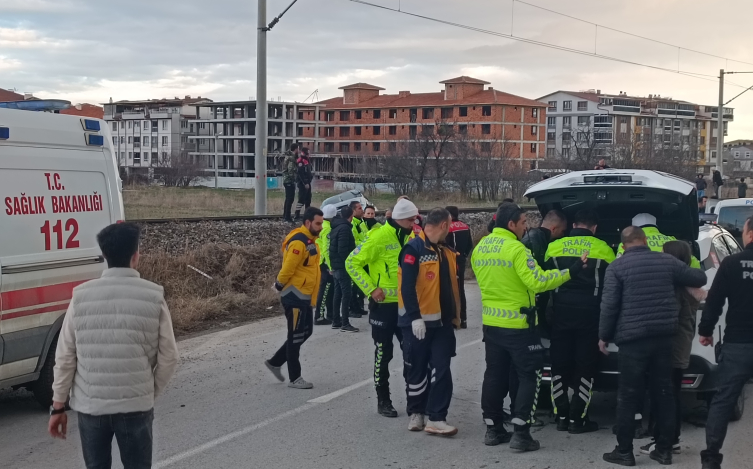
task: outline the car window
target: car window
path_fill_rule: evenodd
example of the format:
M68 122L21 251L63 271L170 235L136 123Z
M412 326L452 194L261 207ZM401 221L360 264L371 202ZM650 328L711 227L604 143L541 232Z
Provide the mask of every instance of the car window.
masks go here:
M717 256L718 262L721 263L723 259L730 255L730 252L721 235L720 235L713 238L712 243L713 248Z
M727 234L724 235L724 240L725 240L731 254L735 254L741 252L741 249L739 245L735 239L731 236Z

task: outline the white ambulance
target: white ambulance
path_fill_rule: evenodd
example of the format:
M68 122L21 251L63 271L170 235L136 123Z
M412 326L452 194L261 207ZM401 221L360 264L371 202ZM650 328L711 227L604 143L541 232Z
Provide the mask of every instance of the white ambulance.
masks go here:
M58 334L74 287L88 280L99 277L106 266L96 241L96 235L104 226L124 220L121 186L109 131L104 121L50 113L0 108L0 388L24 386L30 389L43 407L51 404L54 358Z

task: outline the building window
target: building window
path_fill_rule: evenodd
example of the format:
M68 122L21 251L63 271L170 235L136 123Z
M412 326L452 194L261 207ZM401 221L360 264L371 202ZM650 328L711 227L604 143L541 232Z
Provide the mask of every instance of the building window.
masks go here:
M379 152L380 150L380 142L374 142L372 146L374 152Z
M449 119L453 117L453 108L442 108L441 111L441 118L444 119Z
M563 128L571 128L571 119L573 119L569 116L565 116L564 118L563 116Z
M346 121L350 120L350 111L340 111L340 120L342 121Z
M362 134L362 128L360 126L352 128L354 129L354 135L359 136Z
M562 136L562 140L563 144L568 144L569 146L572 137L571 136L571 132L563 132Z
M547 124L549 128L555 128L556 126L556 117L548 117L547 120Z
M532 111L532 117L534 118L538 118L538 108L533 108Z
M143 142L144 146L149 146L149 138L148 136L144 136L143 138Z
M132 144L133 142L133 138L132 136L128 136L128 144Z
M348 127L340 127L339 131L340 137L349 137L350 135L350 128Z
M112 122L112 129L113 131L117 131L117 122Z
M537 153L537 145L536 143L532 143L530 146L530 149L531 153Z
M168 137L166 136L162 136L162 145L164 146L168 145Z
M362 146L361 142L355 142L354 145L354 151L361 151L362 147Z
M355 119L358 120L362 119L362 111L360 110L356 110L355 112L354 110Z
M151 163L152 165L156 165L159 163L158 158L158 153L156 152L152 152L151 155Z
M133 152L128 152L128 159L131 160L132 160L133 156Z
M125 138L124 136L120 136L120 144L124 144L124 140Z
M482 124L481 126L482 134L486 135L491 134L491 125L489 124Z
M548 132L547 135L547 141L555 141L556 139L556 133L554 132Z
M482 109L482 116L490 116L492 115L491 110L492 109L491 106L483 106Z
M304 115L303 111L299 111L298 114L298 118L299 120L303 120L304 119Z
M349 152L350 150L350 144L348 143L340 143L340 146L339 151L342 152Z
M467 117L468 113L468 108L464 106L460 106L462 107L459 107L459 116L462 117Z
M327 152L334 152L334 143L332 142L325 142L324 147L324 151Z
M745 155L745 159L750 159L751 157L751 152L746 152Z
M712 146L716 146L717 144L717 137L711 137L710 141L710 145Z
M149 121L143 121L143 130L149 130Z
M324 129L325 133L325 137L334 137L335 135L335 128L333 127L327 127Z
M381 135L381 127L379 126L373 126L373 135Z
M468 126L466 124L462 124L458 126L458 132L461 134L467 134L468 130Z
M569 158L570 154L570 148L568 147L564 148L562 148L561 153L563 157L568 158Z
M577 121L579 127L586 127L590 125L590 117L588 116L579 116Z
M128 121L127 128L130 129L132 128L132 122L130 121Z
M141 156L140 152L134 152L133 159L134 164L140 164L141 162Z
M537 126L531 126L531 135L537 135Z
M552 111L556 112L557 110L557 101L549 101L548 104L548 111Z
M334 111L326 111L325 114L325 118L324 120L329 122L330 121L334 121Z
M422 111L422 118L425 119L433 119L434 117L434 108L423 108Z
M376 119L380 119L381 117L381 110L377 109L373 111L373 118Z
M563 101L563 111L567 112L568 111L572 111L572 101L568 100L569 101Z
M397 133L397 126L389 126L389 135L396 135Z
M393 119L397 118L397 109L390 109L389 112L389 118Z
M113 145L117 145L117 137L112 137Z
M162 130L168 130L168 120L162 120Z
M124 129L125 124L122 120L120 123L120 129Z
M556 148L547 148L546 157L548 158L552 158L556 157Z
M705 136L701 136L700 139L700 145L705 145Z
M481 142L480 145L480 150L483 152L490 152L491 150L491 142Z
M396 152L397 150L397 143L395 142L389 142L389 151L392 152Z
M587 111L587 106L588 108L587 101L578 101L577 104L577 109L580 113L581 112Z

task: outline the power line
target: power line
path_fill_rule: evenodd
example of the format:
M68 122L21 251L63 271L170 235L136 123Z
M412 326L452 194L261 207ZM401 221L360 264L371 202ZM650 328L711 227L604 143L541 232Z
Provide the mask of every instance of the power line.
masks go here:
M586 56L648 68L672 73L717 83L718 76L686 71L678 69L673 69L632 61L572 48L503 33L440 19L376 4L363 0L349 0L349 1L397 13L476 32L535 45ZM732 85L744 88L744 86L736 85Z

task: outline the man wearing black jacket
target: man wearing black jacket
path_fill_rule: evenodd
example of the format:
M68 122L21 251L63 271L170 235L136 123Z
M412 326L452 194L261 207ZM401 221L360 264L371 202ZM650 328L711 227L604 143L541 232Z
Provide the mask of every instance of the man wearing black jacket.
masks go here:
M467 259L471 254L473 250L473 244L472 233L469 226L463 222L459 220L459 209L455 206L449 206L445 208L450 214L452 218L452 222L449 229L449 233L446 238L446 244L457 252L457 262L458 282L461 308L460 313L461 323L460 328L467 329L467 304L464 286L464 279Z
M329 235L330 262L334 278L334 300L333 305L334 315L332 328L338 328L345 332L357 332L360 331L349 323L349 310L352 292L351 279L345 268L345 260L356 247L355 239L352 230L353 211L348 205L340 209L340 215L331 221L332 230Z
M313 175L310 161L308 148L305 147L300 149L300 155L297 160L297 183L299 195L298 202L295 213L295 220L299 218L302 209L308 209L311 204L312 191L311 186L313 179Z
M753 217L749 217L745 224L742 237L745 248L742 252L727 257L723 260L715 277L707 298L699 326L700 343L705 346L714 346L713 333L726 301L729 301L721 358L717 371L718 383L718 390L714 395L709 411L706 426L706 437L707 449L701 452L702 469L720 469L723 457L720 452L725 438L729 421L736 403L744 386L753 375Z

